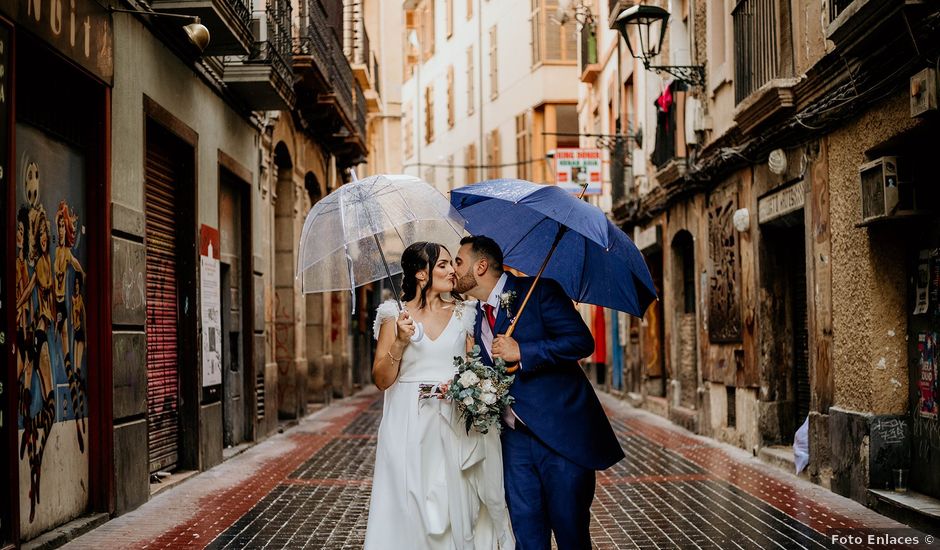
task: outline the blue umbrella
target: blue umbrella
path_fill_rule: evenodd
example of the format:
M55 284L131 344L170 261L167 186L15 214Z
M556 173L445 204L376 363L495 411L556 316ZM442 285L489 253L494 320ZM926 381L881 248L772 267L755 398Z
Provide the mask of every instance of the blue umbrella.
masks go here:
M519 179L495 179L455 189L451 193L451 203L467 221L466 228L471 234L489 236L500 245L507 265L525 273L541 275L556 280L573 300L618 310L642 317L648 305L657 299L656 290L643 256L627 235L613 224L602 211L557 186L541 185ZM521 316L521 307L515 319Z

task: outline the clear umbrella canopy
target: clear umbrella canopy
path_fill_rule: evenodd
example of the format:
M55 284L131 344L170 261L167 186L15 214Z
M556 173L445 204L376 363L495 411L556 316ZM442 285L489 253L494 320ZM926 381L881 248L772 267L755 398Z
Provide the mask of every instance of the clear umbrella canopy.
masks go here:
M305 293L346 290L401 273L400 258L405 248L414 242L427 241L443 244L454 253L464 232L464 220L441 193L427 183L415 177L402 175L375 175L342 186L317 203L308 213L301 235L297 276L302 278L302 288Z

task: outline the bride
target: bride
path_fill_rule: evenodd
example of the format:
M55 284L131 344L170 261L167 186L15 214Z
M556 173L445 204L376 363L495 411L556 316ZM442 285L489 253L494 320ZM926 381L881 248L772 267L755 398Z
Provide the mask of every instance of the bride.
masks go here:
M374 329L377 345L373 374L377 387L385 392L383 414L378 434L375 468L365 544L365 549L500 549L515 548L505 501L499 432L492 430L486 435L466 430L451 402L442 398L454 373L453 357L465 355L472 342L475 306L450 297L457 279L448 250L437 243L419 242L407 247L402 256L403 279L402 286L405 310L399 314L395 301L389 299L378 308Z

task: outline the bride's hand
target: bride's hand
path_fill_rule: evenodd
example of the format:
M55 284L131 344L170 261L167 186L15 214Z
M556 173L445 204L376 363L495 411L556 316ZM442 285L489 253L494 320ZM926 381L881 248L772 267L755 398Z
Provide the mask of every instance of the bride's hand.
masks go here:
M416 329L414 320L412 319L407 311L402 311L397 320L397 339L403 346L407 346L410 342L411 337L414 335Z

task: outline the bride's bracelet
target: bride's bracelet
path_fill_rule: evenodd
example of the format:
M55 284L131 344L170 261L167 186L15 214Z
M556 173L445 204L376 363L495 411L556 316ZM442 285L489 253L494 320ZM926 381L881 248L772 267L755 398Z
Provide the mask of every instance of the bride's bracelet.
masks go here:
M397 358L392 355L390 349L387 353L389 357L393 362L394 363L398 363L401 361L402 357L397 357Z

